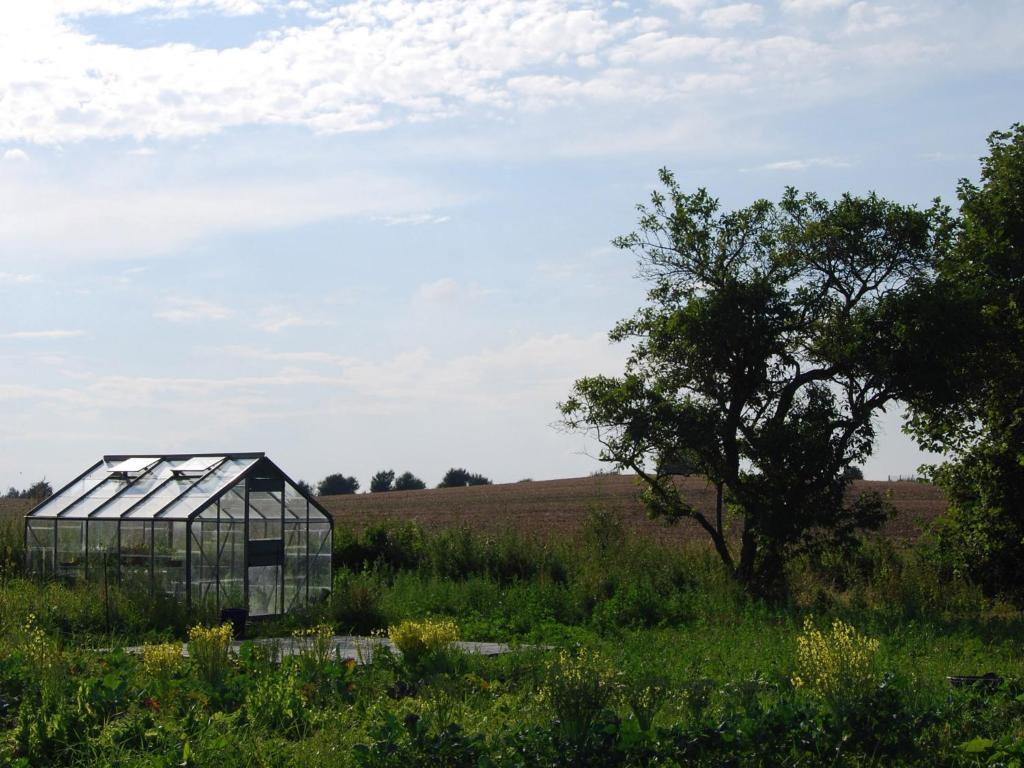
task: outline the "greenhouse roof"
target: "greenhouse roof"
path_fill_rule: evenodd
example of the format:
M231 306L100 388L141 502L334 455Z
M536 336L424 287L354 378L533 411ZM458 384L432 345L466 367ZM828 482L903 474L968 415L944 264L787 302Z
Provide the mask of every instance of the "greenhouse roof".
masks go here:
M218 454L107 455L28 513L27 517L49 519L134 519L186 520L192 518L258 467L260 476L269 469L274 476L287 477L262 453L224 453Z

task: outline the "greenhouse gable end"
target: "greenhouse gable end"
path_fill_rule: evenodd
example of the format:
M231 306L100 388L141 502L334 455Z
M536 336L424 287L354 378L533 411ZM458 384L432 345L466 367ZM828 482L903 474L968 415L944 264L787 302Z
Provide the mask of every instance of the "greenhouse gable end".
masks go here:
M25 536L27 569L37 577L114 582L214 608L244 608L253 616L281 614L322 599L331 591L331 519L328 513L261 452L181 455L107 455L26 515Z

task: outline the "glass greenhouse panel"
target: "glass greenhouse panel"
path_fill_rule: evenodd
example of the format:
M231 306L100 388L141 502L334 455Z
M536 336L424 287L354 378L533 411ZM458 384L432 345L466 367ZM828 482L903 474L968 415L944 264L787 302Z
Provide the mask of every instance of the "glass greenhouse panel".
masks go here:
M109 478L106 462L100 462L66 488L60 490L46 501L45 507L39 510L34 516L54 518L69 506L77 501L94 487Z
M57 547L56 552L57 574L60 578L73 581L83 579L85 574L85 521L59 519L57 523Z
M160 515L169 519L187 519L227 485L253 464L255 460L228 459L205 476L184 478L188 492L172 502Z
M220 608L245 608L245 540L244 523L221 518L219 522L218 549L218 572L219 604Z
M105 572L109 582L117 581L116 568L118 560L117 546L118 520L93 519L86 522L87 543L86 564L87 578L92 581L103 581Z
M274 539L278 540L282 538L282 518L283 506L280 494L265 492L250 492L249 497L250 512L249 525L249 540L262 539Z
M150 521L129 519L120 521L120 542L119 557L121 582L127 586L139 589L150 590L152 585L151 575L152 555L152 527Z
M190 538L191 556L190 565L191 587L191 597L193 605L202 609L208 608L215 610L217 606L217 563L218 525L217 520L196 519L190 525Z
M331 588L331 525L327 522L315 522L311 519L309 526L309 601L312 604L322 601L330 592Z
M69 519L87 518L93 512L129 487L129 482L121 478L111 477L86 494L76 503L65 509L60 516Z
M249 615L257 617L281 613L280 601L281 573L281 565L260 565L248 567L249 595Z
M153 522L153 562L155 589L159 592L185 600L185 595L186 522L166 522L159 520Z
M284 551L284 610L287 612L306 604L307 598L306 588L307 580L307 526L305 520L301 522L286 523L284 527L285 532Z
M308 502L305 496L294 486L289 482L285 482L285 500L286 520L299 520L306 521L308 517Z
M42 578L52 577L55 573L54 567L55 545L55 521L51 519L45 520L29 519L26 524L26 567L29 574Z
M245 483L242 481L234 485L218 502L221 516L244 522L245 516Z
M156 465L147 473L138 478L124 489L120 495L93 515L97 518L119 518L152 492L159 486L171 478L173 469L179 462L165 461Z
M193 478L185 478L173 477L158 486L135 507L126 514L129 519L145 519L152 518L190 488L195 481Z

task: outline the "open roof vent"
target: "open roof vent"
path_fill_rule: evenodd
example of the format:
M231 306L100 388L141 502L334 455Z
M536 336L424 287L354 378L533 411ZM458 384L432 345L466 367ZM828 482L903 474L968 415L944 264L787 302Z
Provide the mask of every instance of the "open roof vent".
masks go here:
M137 457L133 457L121 461L108 468L107 471L113 476L125 478L137 477L158 462L159 458L147 457L143 458Z
M184 477L193 477L200 476L204 474L217 464L224 460L225 456L196 456L173 468L172 472L175 476Z

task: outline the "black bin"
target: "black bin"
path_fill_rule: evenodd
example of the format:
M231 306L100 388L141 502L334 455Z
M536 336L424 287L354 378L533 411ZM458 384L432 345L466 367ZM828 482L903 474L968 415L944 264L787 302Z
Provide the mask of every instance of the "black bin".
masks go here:
M231 623L234 640L239 640L244 639L248 610L241 608L225 608L220 611L220 617L221 623Z

